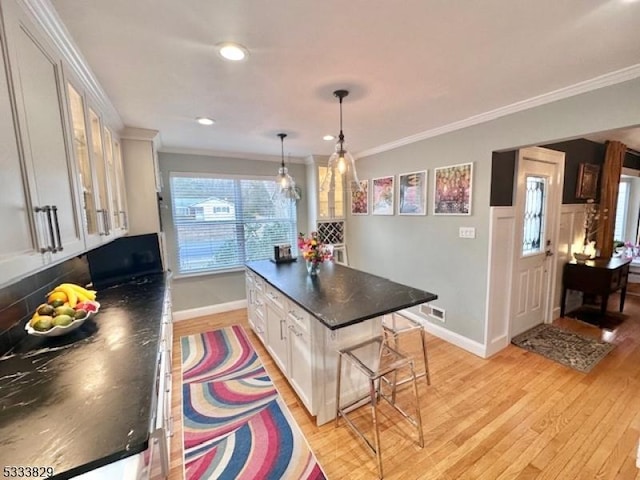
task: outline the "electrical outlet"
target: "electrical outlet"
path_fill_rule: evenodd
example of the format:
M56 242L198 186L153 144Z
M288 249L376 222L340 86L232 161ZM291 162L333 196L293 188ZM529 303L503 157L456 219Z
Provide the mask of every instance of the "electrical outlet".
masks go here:
M459 227L459 238L473 239L476 237L475 228L476 227Z

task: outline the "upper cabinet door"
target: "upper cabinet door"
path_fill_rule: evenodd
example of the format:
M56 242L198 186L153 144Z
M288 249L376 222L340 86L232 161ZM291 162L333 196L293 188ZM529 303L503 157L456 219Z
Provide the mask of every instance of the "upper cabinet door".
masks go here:
M94 169L91 163L89 149L85 101L71 83L67 83L67 90L70 118L72 130L73 154L74 152L79 182L83 223L85 230L85 239L88 249L100 244L102 240L99 229L96 197L97 193L94 187Z
M19 6L12 1L3 2L11 72L15 94L20 136L24 154L24 163L34 210L44 209L44 220L37 220L36 225L40 224L38 235L39 243L48 243L53 256L59 258L71 256L83 252L84 240L79 224L73 170L67 149L63 111L63 94L60 67L37 29L26 16Z
M92 158L93 164L95 168L95 183L97 186L98 213L99 213L100 234L108 238L112 236L112 232L109 196L108 189L107 170L105 162L105 151L103 141L102 128L102 124L99 116L90 107L89 112L90 135Z
M342 175L336 174L333 178L334 185L332 190L326 190L324 191L320 188L323 183L324 179L328 172L327 165L317 165L318 213L318 219L326 220L327 219L340 219L345 217L345 204L344 199L345 195Z
M0 109L3 113L0 117L0 190L0 218L4 223L5 227L0 229L0 286L5 284L25 273L41 267L48 259L49 253L41 254L35 235L35 213L31 208L30 203L29 192L24 182L24 169L20 158L17 138L16 121L5 70L4 56L0 50Z
M113 141L113 149L115 168L115 173L117 189L117 203L119 208L118 212L120 221L119 226L123 234L128 231L128 215L126 195L126 190L123 166L122 153L120 143L116 140Z

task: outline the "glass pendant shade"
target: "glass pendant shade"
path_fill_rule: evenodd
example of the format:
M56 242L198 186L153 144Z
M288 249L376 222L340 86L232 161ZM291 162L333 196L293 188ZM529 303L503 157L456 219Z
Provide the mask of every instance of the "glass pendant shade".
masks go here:
M280 137L282 149L281 156L281 166L279 169L278 175L276 178L278 185L276 192L279 197L285 199L297 201L300 197L297 191L295 181L292 176L288 174L288 169L285 165L284 160L284 151L283 144L284 138L288 135L281 133L277 135Z
M338 90L334 92L334 96L338 97L340 101L340 130L339 139L335 147L335 152L329 157L327 172L320 186L320 190L332 192L335 188L335 175L344 175L345 184L349 187L351 191L363 191L357 173L353 156L347 150L344 140L344 135L342 129L342 99L350 93L345 90Z

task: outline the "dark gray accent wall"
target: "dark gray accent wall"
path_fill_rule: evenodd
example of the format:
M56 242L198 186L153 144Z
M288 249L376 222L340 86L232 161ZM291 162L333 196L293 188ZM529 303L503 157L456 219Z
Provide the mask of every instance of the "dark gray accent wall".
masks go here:
M575 194L580 164L585 163L595 164L602 166L604 161L605 145L600 143L584 139L573 140L541 145L543 147L565 153L565 165L563 189L563 204L577 204L586 203L585 199L576 198ZM517 158L517 149L503 152L493 152L492 161L490 206L512 206L515 178L515 173ZM599 187L596 202L599 201ZM636 159L630 158L629 164ZM625 159L625 167L629 163ZM640 158L637 162L640 166Z
M512 206L513 202L513 197L515 177L515 169L517 153L515 150L504 152L493 152L492 157L492 165L490 199L490 206Z

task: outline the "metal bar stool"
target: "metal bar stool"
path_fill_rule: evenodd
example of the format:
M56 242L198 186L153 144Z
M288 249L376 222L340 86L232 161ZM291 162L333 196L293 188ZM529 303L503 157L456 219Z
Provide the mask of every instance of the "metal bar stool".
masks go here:
M383 336L379 336L358 344L339 350L336 395L336 426L339 426L339 420L341 416L358 437L362 439L376 459L380 478L383 479L383 474L377 406L381 398L385 400L409 422L418 432L418 443L422 449L424 445L423 432L420 411L416 376L413 367L413 360L407 357L388 345ZM396 375L399 369L408 368L414 385L415 407L415 414L413 418L395 403L395 385L392 385L392 401L381 388L381 378L387 375ZM345 405L340 402L341 393L342 359L348 362L368 378L368 393ZM373 442L371 442L347 415L361 406L365 405L364 399L370 403L373 427Z
M431 385L427 350L426 335L424 327L420 323L405 316L397 312L395 312L390 315L385 315L382 322L383 330L387 339L393 339L392 343L395 349L399 349L399 339L401 336L415 332L418 332L420 335L424 365L424 372L416 374L416 378L425 377L428 385ZM397 382L396 385L401 385L411 380L411 378L406 378Z

